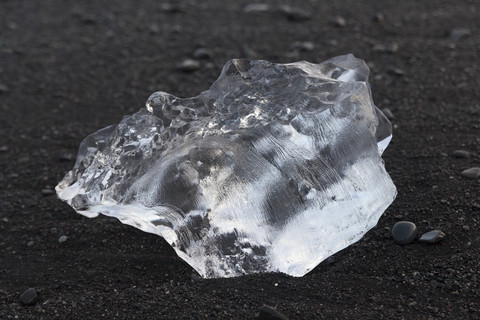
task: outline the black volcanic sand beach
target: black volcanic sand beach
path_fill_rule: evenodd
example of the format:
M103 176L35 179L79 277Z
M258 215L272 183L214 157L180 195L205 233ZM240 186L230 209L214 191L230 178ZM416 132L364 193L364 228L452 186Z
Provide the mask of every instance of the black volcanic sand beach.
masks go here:
M256 319L261 306L269 305L290 319L438 319L480 319L480 178L468 178L460 174L466 169L480 166L480 66L479 1L282 1L289 9L267 0L264 7L247 7L248 1L67 1L0 1L0 186L0 319ZM231 279L201 280L161 237L148 234L106 217L88 219L78 214L54 195L54 187L73 166L79 143L87 135L141 109L149 95L158 89L182 97L194 96L211 86L225 62L233 58L263 59L275 62L311 61L318 62L347 52L365 60L371 68L370 82L377 107L389 109L394 129L393 141L384 154L387 169L398 189L398 196L373 229L357 243L334 255L301 279L279 274L261 274ZM417 242L401 247L391 238L391 227L403 219L417 224L419 234L436 229L446 233L442 241L432 244ZM199 62L177 67L187 58Z

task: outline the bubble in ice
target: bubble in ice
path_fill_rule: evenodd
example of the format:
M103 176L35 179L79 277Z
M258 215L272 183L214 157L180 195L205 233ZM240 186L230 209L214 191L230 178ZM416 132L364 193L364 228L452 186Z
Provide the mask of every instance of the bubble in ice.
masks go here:
M86 137L81 144L74 167L56 187L57 195L84 216L95 217L101 214L118 218L122 222L163 237L187 263L205 278L230 277L261 272L281 272L294 276L303 276L327 257L357 241L376 224L379 218L396 197L396 189L384 167L381 155L391 140L391 123L373 103L368 79L369 70L365 62L349 54L315 64L304 61L286 64L278 64L265 61L235 59L226 63L219 77L208 90L192 98L183 99L164 92L155 92L148 100L145 108L132 115L124 117L119 124L102 129Z

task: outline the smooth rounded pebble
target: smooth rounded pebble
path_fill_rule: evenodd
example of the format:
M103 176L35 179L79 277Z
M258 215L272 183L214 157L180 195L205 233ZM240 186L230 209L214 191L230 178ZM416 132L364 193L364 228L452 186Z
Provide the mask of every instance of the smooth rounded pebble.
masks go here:
M277 311L273 308L265 305L261 307L260 306L258 319L265 320L287 320L289 319Z
M377 43L372 46L372 50L375 52L385 52L386 50L386 49L385 45L384 45L380 43Z
M418 241L422 242L431 243L435 243L441 241L444 237L445 235L446 234L439 230L432 230L432 231L425 233L420 237Z
M340 27L345 27L347 25L347 21L345 20L346 19L340 16L336 16L338 17L335 17L334 22L335 26Z
M0 84L0 93L7 92L9 91L9 87L3 84Z
M294 7L287 5L283 5L281 6L280 7L280 12L284 14L284 15L288 20L293 21L300 22L308 20L313 16L310 12L303 9L299 7Z
M72 155L70 154L61 154L58 156L58 160L62 162L68 162L73 160L74 159Z
M20 297L20 302L24 305L34 305L36 302L38 297L35 289L34 288L30 288L23 292L23 293Z
M378 12L372 17L372 21L375 22L379 23L383 23L385 19L384 14L380 12Z
M392 53L392 54L397 52L399 49L399 45L396 43L392 43L388 45L387 44L386 50L388 53Z
M392 229L392 236L395 241L396 242L401 245L406 245L412 243L415 239L417 235L417 228L415 224L411 222L407 221L400 221L395 224Z
M451 30L450 37L453 40L459 40L467 37L471 35L471 30L466 28L455 28Z
M469 154L469 152L464 150L456 150L453 152L453 156L457 158L468 158Z
M267 4L256 3L252 3L245 6L243 10L246 13L257 13L266 12L270 10L270 6Z
M195 71L199 69L201 65L198 61L190 59L186 59L178 65L177 64L177 69L184 72L191 72Z
M474 179L480 177L480 168L478 167L472 167L474 168L470 168L463 171L462 171L461 175L465 177Z
M312 51L316 48L315 47L314 43L309 41L305 41L300 43L300 49L307 52Z
M41 192L42 195L47 196L55 194L55 193L56 192L51 189L42 189Z
M194 51L193 56L196 59L208 59L212 57L212 55L210 51L208 49L204 48L199 48Z
M67 238L67 236L63 235L58 238L58 243L62 243L66 242Z

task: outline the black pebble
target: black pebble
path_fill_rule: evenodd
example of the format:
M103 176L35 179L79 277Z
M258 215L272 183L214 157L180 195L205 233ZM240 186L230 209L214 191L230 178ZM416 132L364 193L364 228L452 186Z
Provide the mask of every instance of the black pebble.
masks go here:
M453 156L457 158L468 158L469 156L469 152L464 150L456 150L453 152Z
M395 53L399 50L399 45L396 43L392 43L386 46L386 52L394 54Z
M344 27L348 24L347 23L346 19L340 16L336 16L338 17L335 17L334 21L333 21L335 26L340 27Z
M1 84L0 85L0 93L8 92L9 91L9 87L5 85Z
M199 69L201 65L198 61L190 59L187 59L177 65L177 69L184 72L193 72Z
M58 160L62 162L68 162L73 160L73 156L70 154L61 154L60 156L59 154Z
M392 234L393 238L398 244L402 245L406 245L412 243L415 239L417 235L417 228L415 224L411 222L407 221L400 221L395 224L392 229Z
M383 23L385 19L383 13L379 12L377 13L372 17L372 21L378 23Z
M472 179L475 179L480 177L480 167L472 167L474 168L470 168L463 171L462 172L461 174L465 177Z
M49 196L55 194L55 191L50 189L42 189L41 192L42 195L45 196Z
M159 7L162 12L169 13L179 13L184 12L184 8L182 6L174 4L168 3L161 3Z
M260 306L258 319L265 320L287 320L289 319L277 311L273 308L265 305L261 307Z
M463 28L454 28L450 33L450 38L453 40L459 40L470 36L471 35L471 31L469 29Z
M24 305L34 305L37 301L37 294L34 288L30 288L23 292L23 293L20 297L20 302Z
M208 59L212 57L212 55L210 51L208 49L204 48L199 48L194 51L193 56L196 59Z
M288 20L298 22L308 20L312 17L311 13L303 9L298 7L294 7L287 5L281 5L280 10Z
M405 71L402 69L395 67L390 67L388 71L392 74L397 76L401 76L405 75Z
M439 230L433 230L431 231L426 233L421 236L418 241L422 242L431 243L435 243L441 241L444 237L445 235L446 234Z
M246 5L243 10L246 13L259 13L266 12L270 10L270 6L267 4L256 3L253 3Z

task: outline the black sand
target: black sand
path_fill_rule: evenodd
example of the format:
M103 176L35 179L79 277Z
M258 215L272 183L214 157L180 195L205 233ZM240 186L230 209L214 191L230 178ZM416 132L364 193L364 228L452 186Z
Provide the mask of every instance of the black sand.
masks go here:
M170 7L157 1L22 1L2 0L0 4L0 319L251 319L257 316L260 305L271 305L290 319L403 318L407 319L480 318L480 181L461 176L462 170L480 166L480 66L479 1L471 1L284 1L305 9L305 13L285 15L274 6L264 13L244 13L245 1L172 1ZM315 62L350 52L367 61L371 67L371 84L375 102L381 108L389 108L394 116L394 139L384 155L386 166L399 190L398 198L380 220L378 225L359 242L338 253L301 279L278 274L263 274L232 279L200 280L161 238L124 225L111 218L82 218L50 192L72 166L78 146L83 137L140 109L151 92L161 90L183 97L197 94L214 82L226 60L239 57L285 62L304 60ZM421 234L434 229L442 230L447 236L436 244L415 243L400 247L389 236L392 225L401 219L415 222ZM200 47L208 48L212 56L201 61L200 69L186 74L175 67ZM32 306L21 305L20 295L31 286L39 296ZM451 154L458 149L469 151L468 157L455 157ZM68 236L66 242L57 242L62 235Z

